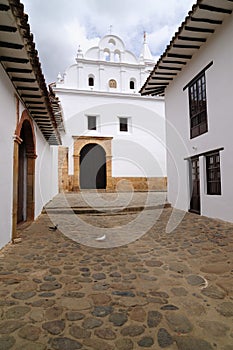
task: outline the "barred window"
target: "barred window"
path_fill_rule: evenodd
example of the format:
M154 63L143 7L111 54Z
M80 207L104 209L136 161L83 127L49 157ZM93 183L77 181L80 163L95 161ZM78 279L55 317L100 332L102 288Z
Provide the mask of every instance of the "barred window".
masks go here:
M207 118L207 114L206 91L206 85L205 72L196 78L189 87L189 97L190 119L190 138L194 138L208 131Z
M220 156L219 151L210 155L206 155L206 163L207 183L207 194L212 195L221 195L221 180L220 161Z

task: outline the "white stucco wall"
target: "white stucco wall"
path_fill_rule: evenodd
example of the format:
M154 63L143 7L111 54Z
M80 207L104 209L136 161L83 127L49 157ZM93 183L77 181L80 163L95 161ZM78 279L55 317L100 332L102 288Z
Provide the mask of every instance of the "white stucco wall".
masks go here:
M1 149L0 156L0 215L0 249L10 241L12 236L13 184L13 164L14 142L14 137L17 120L16 101L15 91L12 84L1 65L0 66L0 103L1 107L0 124L0 145ZM38 156L36 160L35 173L35 218L39 215L43 207L58 191L58 177L57 170L58 166L57 147L50 147L34 122L34 130L36 138L36 153ZM25 108L22 103L19 103L19 115L21 116Z
M138 177L161 177L166 176L166 157L165 134L164 102L162 98L148 98L139 96L118 94L92 93L74 90L63 90L59 88L55 90L62 104L64 112L65 120L66 134L63 139L63 145L70 148L69 165L70 163L70 174L73 174L73 141L72 136L77 136L81 135L96 136L113 137L112 146L112 175L115 177L127 176ZM93 131L87 130L87 115L97 116L97 130ZM129 118L129 132L119 132L119 117L125 117Z
M39 216L44 205L50 201L58 192L58 148L54 146L50 146L46 141L43 136L38 127L35 127L36 137L36 151L37 157L35 167L35 217Z
M168 184L168 200L176 207L180 209L189 210L189 200L190 202L188 161L183 159L189 157L223 147L225 149L220 152L221 164L221 175L222 195L218 196L206 194L205 164L205 157L200 157L200 164L201 214L211 217L216 217L225 220L233 222L232 204L233 194L232 178L233 178L233 155L232 131L233 127L232 108L233 74L232 62L233 56L232 34L233 30L233 16L229 16L226 20L197 52L178 76L169 86L166 90L166 132L168 153L167 158ZM188 89L183 92L183 88L204 68L208 65L213 60L213 65L206 70L207 102L208 126L208 132L190 140Z
M14 143L13 138L16 122L16 101L11 83L0 65L0 103L1 107L0 124L0 146L1 150L0 155L0 203L0 214L1 212L0 221L0 248L9 242L11 238L12 224L12 206L13 200L12 196L13 192L13 151Z

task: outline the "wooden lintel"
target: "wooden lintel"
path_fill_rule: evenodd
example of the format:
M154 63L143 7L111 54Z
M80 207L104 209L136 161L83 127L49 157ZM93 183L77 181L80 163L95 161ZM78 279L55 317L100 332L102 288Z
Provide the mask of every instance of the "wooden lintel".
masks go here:
M181 65L185 65L188 63L184 61L179 61L167 60L163 60L162 63L175 64Z

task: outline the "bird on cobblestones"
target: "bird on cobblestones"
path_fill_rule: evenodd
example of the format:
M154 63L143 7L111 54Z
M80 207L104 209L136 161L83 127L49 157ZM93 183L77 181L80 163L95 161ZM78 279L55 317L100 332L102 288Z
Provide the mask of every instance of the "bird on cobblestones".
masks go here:
M56 231L58 227L57 223L55 226L49 226L49 230L52 231Z

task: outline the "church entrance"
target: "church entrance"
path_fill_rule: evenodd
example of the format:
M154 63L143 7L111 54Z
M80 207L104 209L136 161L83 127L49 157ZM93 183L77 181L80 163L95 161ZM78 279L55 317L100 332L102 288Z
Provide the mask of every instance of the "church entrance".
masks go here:
M80 156L80 189L106 189L106 153L104 149L100 145L92 143L88 143L81 149Z

